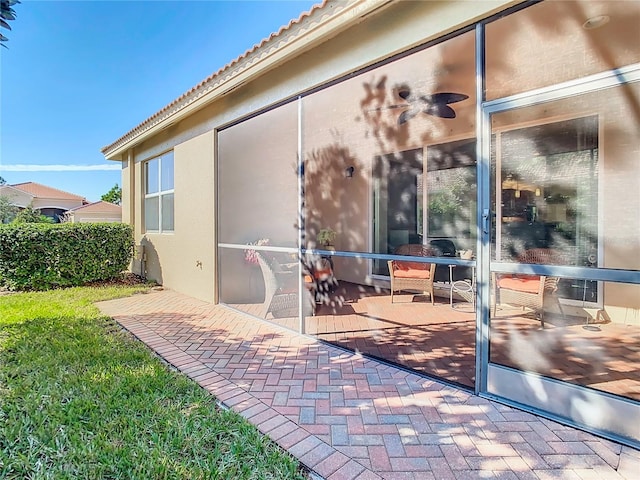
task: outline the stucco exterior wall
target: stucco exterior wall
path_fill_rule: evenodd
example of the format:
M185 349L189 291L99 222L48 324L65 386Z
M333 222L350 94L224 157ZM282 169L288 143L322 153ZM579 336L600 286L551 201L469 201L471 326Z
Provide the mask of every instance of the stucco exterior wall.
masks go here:
M132 198L134 198L136 194L134 180L134 174L135 168L133 160L128 159L122 162L121 178L122 192L121 196L122 216L122 222L125 223L133 224L135 220L133 212L133 205Z
M89 213L75 212L72 214L71 221L73 223L100 222L112 223L121 222L121 215L102 213Z
M83 204L81 200L72 200L49 198L44 198L40 197L34 199L32 203L33 208L37 209L48 208L58 208L62 209L67 210L81 206Z
M174 150L174 187L175 191L174 204L175 232L161 233L143 233L142 228L143 220L141 215L134 213L135 217L140 219L135 228L136 243L144 245L146 257L146 276L165 286L203 300L214 302L214 289L215 241L213 232L214 218L214 165L215 137L213 132L209 132L177 145ZM138 188L135 192L142 192L141 163L136 163L134 167L136 177L132 181ZM135 207L133 211L139 212L143 201L143 196L139 193L134 196ZM126 202L131 202L131 198L127 198Z

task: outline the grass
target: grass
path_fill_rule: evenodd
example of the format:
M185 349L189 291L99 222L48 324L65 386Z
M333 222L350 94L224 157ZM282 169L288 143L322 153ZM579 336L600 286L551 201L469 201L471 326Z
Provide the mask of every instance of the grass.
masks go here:
M146 347L121 330L113 320L100 314L93 302L129 295L144 290L142 286L90 287L0 296L0 479L305 479L297 462L236 413L217 408L213 397L188 378L170 369L148 351Z

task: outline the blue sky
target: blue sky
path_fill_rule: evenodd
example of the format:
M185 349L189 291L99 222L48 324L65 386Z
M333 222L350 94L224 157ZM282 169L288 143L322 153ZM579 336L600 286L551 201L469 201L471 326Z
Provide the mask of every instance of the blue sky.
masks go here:
M267 0L249 1L36 1L24 0L14 7L18 18L11 23L12 31L2 31L9 38L8 49L0 48L0 175L10 184L33 181L84 196L90 201L96 201L120 180L120 163L105 161L100 149L118 138L182 94L320 1Z

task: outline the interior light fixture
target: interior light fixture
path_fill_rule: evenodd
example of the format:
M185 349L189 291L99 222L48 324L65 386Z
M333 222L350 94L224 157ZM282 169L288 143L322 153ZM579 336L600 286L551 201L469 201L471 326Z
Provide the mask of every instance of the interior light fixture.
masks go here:
M541 192L540 188L536 188L535 191L535 196L537 197L541 196Z
M598 15L588 18L582 25L584 29L589 30L595 29L603 26L610 21L610 17L606 15Z

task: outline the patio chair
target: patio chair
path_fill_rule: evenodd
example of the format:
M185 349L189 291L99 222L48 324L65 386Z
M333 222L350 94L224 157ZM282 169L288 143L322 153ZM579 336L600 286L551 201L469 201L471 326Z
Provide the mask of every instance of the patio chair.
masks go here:
M299 286L298 268L289 270L283 269L279 262L274 259L267 261L262 253L256 251L256 258L261 269L265 286L265 297L261 316L266 317L269 312L275 318L298 317L298 312L299 296L298 292ZM303 306L306 314L313 314L315 310L315 303L312 299L308 290L304 290L309 294L304 300Z
M338 285L338 281L335 277L333 269L333 262L330 257L321 257L314 255L306 259L303 263L303 268L305 271L304 279L306 288L312 293L315 303L328 303L330 293L333 292Z
M552 299L564 319L564 313L556 293L558 286L558 277L521 274L500 274L492 273L493 294L493 317L496 313L497 304L506 304L528 308L534 311L541 323L541 328L544 328L545 300ZM535 248L524 251L518 258L518 263L531 264L540 264L557 265L563 263L561 258L553 249L541 248Z
M435 263L424 263L412 261L404 261L394 260L388 262L391 286L391 303L393 303L394 296L394 292L399 291L417 291L424 294L429 294L433 306L434 304L434 284L436 265ZM406 244L397 248L394 254L399 255L421 256L423 257L434 256L435 252L430 248L420 244Z

